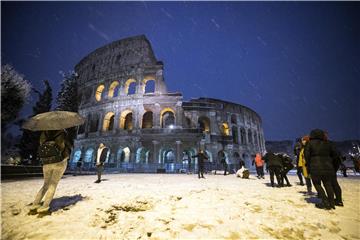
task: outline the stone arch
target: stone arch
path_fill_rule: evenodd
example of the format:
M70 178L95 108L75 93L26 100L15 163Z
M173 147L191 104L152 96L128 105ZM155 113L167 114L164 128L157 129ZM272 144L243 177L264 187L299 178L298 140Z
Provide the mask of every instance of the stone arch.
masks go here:
M198 122L199 128L203 131L201 132L210 133L210 120L209 118L205 116L201 116L202 117L199 117Z
M205 150L206 156L207 154L208 160L206 161L213 162L213 156L211 152L207 150Z
M240 154L238 152L234 152L233 155L234 160L235 159L239 159L240 158Z
M161 163L163 163L166 170L166 172L172 172L175 170L176 154L175 150L174 149L170 147L171 148L165 148L165 147L161 149L161 160L160 158Z
M194 163L197 164L197 160L196 159L198 158L193 158L191 157L197 154L195 153L197 153L195 148L187 148L183 150L183 156L182 158L183 164L189 164L189 160L192 165L191 167L194 167L195 166Z
M104 84L102 84L98 86L96 90L95 97L95 98L97 101L101 101L102 100L105 87Z
M81 157L82 153L80 149L77 149L74 153L72 161L74 163L78 162Z
M143 130L145 128L152 128L153 126L153 112L151 111L147 111L143 114L142 121L142 126Z
M86 126L89 124L90 120L90 114L88 114L86 118L84 123L78 127L78 134L84 134L86 130Z
M238 128L235 126L233 126L232 129L233 142L234 144L238 144L239 142L238 132Z
M253 144L252 133L252 132L249 128L248 131L248 142L249 144Z
M117 152L117 158L116 156L117 162L122 163L126 163L130 162L130 157L131 151L129 147L125 147L123 148L119 148Z
M237 116L234 114L232 114L231 117L231 124L237 125Z
M221 163L221 161L224 157L225 159L225 160L229 165L229 161L228 154L226 151L222 150L220 150L219 152L218 150L217 157L218 163Z
M135 90L136 88L136 80L132 78L128 79L125 83L125 88L124 86L126 96L127 95L131 95L136 93L136 89L134 93L132 90L132 86L133 87L135 83ZM130 89L130 93L129 91Z
M160 114L161 117L160 118L161 123L160 123L162 128L170 127L170 126L175 124L175 111L172 109L168 107L162 110Z
M185 117L185 124L186 128L191 128L192 127L191 120L189 117Z
M254 145L257 146L258 146L258 139L257 134L255 131L253 135Z
M220 127L221 134L224 136L229 136L230 134L230 130L228 124L224 122L224 123L221 124Z
M148 93L154 93L155 91L155 86L156 82L155 79L156 79L154 75L148 75L144 77L143 82L142 92L145 94Z
M117 81L113 81L110 86L109 88L108 97L111 98L116 97L118 96L119 88L119 82Z
M240 156L241 155L237 152L233 152L232 158L232 162L235 164L239 164Z
M245 168L249 169L253 169L256 167L252 166L252 160L251 156L247 153L243 153L242 156L243 159L245 164Z
M95 114L97 113L93 114L92 115L90 125L90 126L89 132L96 132L98 131L100 116L99 118L99 114Z
M143 147L141 147L137 149L136 154L136 163L149 163L149 157L150 151L147 149Z
M85 163L90 163L94 162L94 149L92 148L88 148L85 153L84 160Z
M241 140L241 144L246 144L246 132L244 128L242 127L240 130Z
M120 128L126 130L132 130L133 128L133 115L131 110L125 110L121 113L120 118Z
M113 130L114 126L114 116L115 116L113 112L107 112L105 116L103 122L103 131L109 131Z

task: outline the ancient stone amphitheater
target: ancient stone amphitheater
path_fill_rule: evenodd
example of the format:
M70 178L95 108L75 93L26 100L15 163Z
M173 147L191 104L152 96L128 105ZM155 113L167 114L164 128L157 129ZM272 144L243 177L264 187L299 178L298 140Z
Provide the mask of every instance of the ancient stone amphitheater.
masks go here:
M191 158L201 148L205 150L209 158L206 167L207 171L220 168L219 162L221 158L225 158L231 170L235 169L240 159L244 160L247 167L251 168L252 156L256 153L265 151L264 136L260 116L254 111L247 107L238 104L211 98L201 98L184 101L181 93L168 93L163 74L164 64L156 59L150 43L144 35L119 40L97 49L85 57L76 65L75 69L78 75L79 95L81 99L79 112L86 120L85 124L79 128L71 160L71 167L75 166L80 157L84 160L84 169L92 169L96 160L96 152L99 144L104 143L110 150L105 166L107 171L122 172L181 172L188 168L190 159L190 169L196 171L196 158Z

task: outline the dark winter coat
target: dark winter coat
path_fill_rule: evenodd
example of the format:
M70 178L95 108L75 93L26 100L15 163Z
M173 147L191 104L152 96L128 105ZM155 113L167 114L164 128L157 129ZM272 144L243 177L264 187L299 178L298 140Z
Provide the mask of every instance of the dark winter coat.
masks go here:
M282 166L282 171L286 173L293 169L294 167L293 163L292 165L292 160L291 158L286 156L278 155L279 159L280 158Z
M200 166L204 166L205 158L207 161L208 157L207 158L206 154L200 152L196 155L191 157L194 158L198 158L198 165Z
M305 148L304 153L306 164L308 170L311 175L334 175L335 171L335 166L339 159L339 155L333 143L329 141L324 140L325 136L323 131L319 129L311 130L310 137L310 141L306 144Z
M100 163L103 164L106 160L109 149L105 147L102 151L100 155Z
M40 136L40 145L44 143L46 141L50 139L50 140L54 140L61 151L63 159L68 158L70 157L71 151L71 145L68 139L67 133L63 130L51 130L47 131L43 131Z
M267 152L263 158L265 161L267 165L267 168L275 166L281 167L282 166L280 157L271 152Z
M301 149L302 146L300 141L299 141L295 144L294 149L294 154L296 157L296 166L298 166L299 157Z

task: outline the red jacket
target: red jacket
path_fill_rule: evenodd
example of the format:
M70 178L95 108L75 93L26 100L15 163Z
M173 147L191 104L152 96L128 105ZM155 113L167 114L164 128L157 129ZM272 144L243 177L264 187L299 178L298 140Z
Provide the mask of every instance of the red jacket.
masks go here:
M255 159L255 165L258 167L262 167L264 164L264 160L262 160L261 155L258 153L257 152Z

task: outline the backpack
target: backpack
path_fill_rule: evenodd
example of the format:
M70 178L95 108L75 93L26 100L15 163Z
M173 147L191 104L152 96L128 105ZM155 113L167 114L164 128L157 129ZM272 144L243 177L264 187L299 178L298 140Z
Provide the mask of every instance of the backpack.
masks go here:
M44 165L47 164L53 163L60 162L63 160L62 156L62 152L60 147L58 145L55 140L60 134L58 134L54 136L54 137L46 139L46 141L41 144L38 149L38 156ZM47 138L48 137L46 133L45 132Z
M246 170L243 171L243 175L242 178L247 179L248 179L250 174L249 172L250 171L246 169Z

